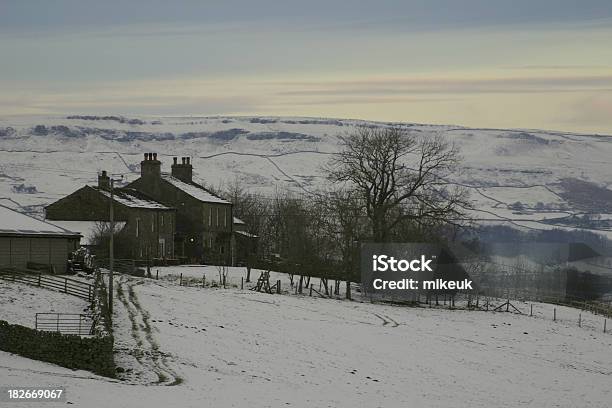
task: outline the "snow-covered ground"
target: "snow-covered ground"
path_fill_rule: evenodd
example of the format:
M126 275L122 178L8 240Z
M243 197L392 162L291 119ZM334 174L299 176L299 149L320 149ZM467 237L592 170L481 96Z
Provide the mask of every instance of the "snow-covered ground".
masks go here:
M0 352L0 384L21 385L66 385L68 400L76 406L99 407L169 406L192 407L208 406L265 407L291 406L304 407L517 407L608 407L612 397L612 333L604 334L597 324L602 318L590 315L585 319L594 323L580 328L572 318L578 310L558 307L558 322L546 316L553 306L536 304L534 317L503 313L403 307L290 295L270 295L246 290L185 287L165 279L155 280L124 276L119 278L115 311L117 364L127 371L121 381L104 379L83 371L73 371Z
M221 286L222 279L220 273L222 273L221 267L210 265L179 265L181 266L158 267L153 267L151 270L152 277L157 277L177 284L181 283L186 286L200 286L203 284L207 287ZM230 287L247 289L255 287L260 276L263 271L258 269L251 269L250 282L246 282L247 274L246 267L226 267L226 287ZM299 284L300 276L295 274L292 282L289 274L269 271L269 283L272 287L279 279L281 282L281 293L294 293ZM317 278L312 278L310 282L315 290L324 293L324 289L321 286L321 280ZM338 297L344 297L346 293L346 284L341 282L340 289ZM358 285L352 283L352 296L359 298ZM329 279L327 283L330 291L334 288L335 280ZM303 280L303 292L308 294L307 281Z
M34 328L35 324L35 317L36 313L44 313L48 312L57 313L82 313L87 309L88 305L87 301L79 298L56 291L37 287L21 283L11 282L4 280L0 280L0 320L4 320L10 323L24 326Z

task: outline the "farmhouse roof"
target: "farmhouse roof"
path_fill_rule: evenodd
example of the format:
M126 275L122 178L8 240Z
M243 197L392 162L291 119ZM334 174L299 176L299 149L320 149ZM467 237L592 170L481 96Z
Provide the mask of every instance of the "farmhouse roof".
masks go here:
M172 210L172 208L166 206L156 201L137 190L128 188L118 188L113 191L113 200L118 203L131 208L151 209L158 210ZM91 187L93 188L110 199L110 192L106 190L95 187Z
M182 181L175 177L164 172L161 176L162 179L185 193L198 200L202 202L225 204L231 204L230 202L223 199L212 192L208 190L204 187L194 182L186 182Z

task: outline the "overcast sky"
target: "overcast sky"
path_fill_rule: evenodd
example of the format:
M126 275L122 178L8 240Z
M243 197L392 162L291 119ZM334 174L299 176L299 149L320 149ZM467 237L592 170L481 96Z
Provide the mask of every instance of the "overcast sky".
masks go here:
M612 134L612 1L526 0L384 0L372 1L344 0L172 1L0 0L0 115L90 113L94 114L209 115L224 114L325 116L490 127L540 128Z

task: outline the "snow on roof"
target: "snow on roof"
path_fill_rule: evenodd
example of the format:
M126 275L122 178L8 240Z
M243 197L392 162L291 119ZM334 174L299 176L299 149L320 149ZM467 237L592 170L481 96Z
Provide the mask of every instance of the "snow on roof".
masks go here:
M243 225L242 224L246 225L246 223L240 219L236 217L233 217L233 224L239 224Z
M122 188L120 189L115 189L113 196L114 201L125 206L132 208L154 209L165 210L169 210L172 209L146 196L142 193L133 189ZM92 187L104 195L110 198L110 192L96 187Z
M92 245L95 236L99 230L99 223L108 224L110 223L103 221L82 221L52 220L54 224L71 231L76 231L80 232L83 236L81 243L84 245ZM126 224L126 222L118 221L120 222L115 221L115 231L120 231ZM108 229L110 230L110 226Z
M258 236L254 234L249 233L245 231L233 231L237 234L239 234L249 238L258 238Z
M203 187L195 183L187 183L180 180L166 173L162 173L162 179L191 196L203 202L207 202L225 204L230 204L229 202L217 196Z
M37 235L46 236L50 235L59 236L68 236L77 237L81 234L63 228L59 226L37 219L26 214L21 213L4 206L0 205L0 234L19 235Z

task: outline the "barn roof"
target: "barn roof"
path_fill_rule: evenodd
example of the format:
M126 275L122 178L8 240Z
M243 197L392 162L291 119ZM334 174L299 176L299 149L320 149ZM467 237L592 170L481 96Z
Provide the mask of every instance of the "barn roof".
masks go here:
M206 202L224 204L231 204L230 202L223 199L213 193L202 186L198 184L193 182L189 183L182 181L175 177L164 172L161 176L162 179L177 188L181 190L185 193L198 200L202 202Z
M46 236L69 237L76 238L82 236L77 232L73 232L58 226L35 218L23 213L16 211L4 206L0 205L0 235L37 236Z

